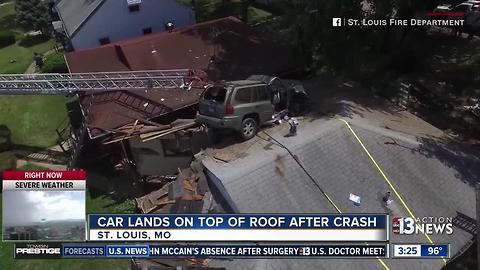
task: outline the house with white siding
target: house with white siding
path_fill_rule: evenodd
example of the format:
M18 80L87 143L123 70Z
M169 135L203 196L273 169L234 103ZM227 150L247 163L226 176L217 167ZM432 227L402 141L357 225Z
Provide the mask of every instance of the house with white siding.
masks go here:
M164 31L168 30L168 24L178 27L195 24L195 19L194 12L191 7L183 4L177 0L62 0L55 7L61 21L54 22L53 24L57 31L63 33L70 42L71 49L76 50L90 48L115 42L122 40Z

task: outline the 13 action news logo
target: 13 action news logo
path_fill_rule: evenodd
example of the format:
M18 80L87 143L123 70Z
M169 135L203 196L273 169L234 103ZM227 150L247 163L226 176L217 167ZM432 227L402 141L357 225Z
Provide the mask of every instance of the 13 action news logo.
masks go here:
M449 235L453 234L453 229L452 218L448 217L425 217L421 218L401 217L396 216L392 218L392 232L396 234L403 234L408 235L417 234L438 235L445 234Z
M23 244L15 244L15 259L40 259L61 258L61 244L52 243L44 244Z

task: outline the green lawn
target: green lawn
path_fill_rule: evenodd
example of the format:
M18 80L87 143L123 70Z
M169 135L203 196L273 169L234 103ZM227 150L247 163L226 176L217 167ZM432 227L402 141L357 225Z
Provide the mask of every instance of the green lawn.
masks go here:
M0 6L0 18L2 18L8 16L9 16L15 13L15 7L12 1L11 3L7 3L2 6ZM3 2L7 2L5 1L0 1L0 5ZM0 27L0 28L4 28L2 24Z
M74 259L52 260L17 260L13 259L13 244L11 243L0 242L0 269L31 270L62 270L66 269L71 270L130 270L130 261L125 259ZM135 205L131 199L119 204L108 198L102 196L93 199L87 194L87 213L132 213ZM0 222L1 220L1 206L2 204L0 199Z
M37 164L32 164L27 162L26 164L16 169L19 170L23 170L27 171L34 170L49 170L49 169L42 166L36 165Z
M100 196L93 199L87 191L86 205L86 209L87 213L91 213L104 214L109 213L113 214L118 213L118 214L125 213L134 213L135 205L134 200L128 199L124 201L119 203L105 196Z
M268 18L272 16L272 14L262 9L250 6L248 9L248 13L249 23L253 23L251 24L257 23Z
M2 96L0 99L0 125L6 125L11 132L11 136L12 143L17 144L41 147L48 147L55 144L57 138L56 129L67 116L67 112L66 103L68 99L63 96Z
M0 30L9 30L14 32L17 40L16 44L2 48L0 48L0 73L23 73L32 62L32 57L34 52L42 53L42 54L54 48L54 40L42 37L24 37L25 30L19 27L15 23L15 10L13 2L0 7Z
M0 49L0 73L24 73L27 68L29 67L32 62L33 53L37 52L42 54L50 50L54 47L54 43L52 40L50 40L28 47L24 47L17 43Z
M6 125L11 132L12 136L12 143L18 144L42 147L49 147L56 143L56 135L55 130L67 114L65 104L66 98L59 96L0 96L0 125ZM15 11L13 2L0 7L0 30L10 30L15 32L18 40L16 44L6 47L0 49L0 73L23 73L32 62L32 58L33 52L44 53L53 48L54 44L53 40L40 37L32 37L24 38L24 30L15 25Z
M221 0L196 0L197 10L197 18L199 22L212 20L228 16L242 17L242 5L241 1L236 0L223 4ZM272 14L258 7L249 6L248 11L248 23L253 24L257 23L267 18L272 16ZM181 0L181 2L187 5L191 6L191 0Z
M12 166L13 165L16 163L16 160L14 155L8 152L4 152L0 153L0 171L5 170L9 170L13 169Z

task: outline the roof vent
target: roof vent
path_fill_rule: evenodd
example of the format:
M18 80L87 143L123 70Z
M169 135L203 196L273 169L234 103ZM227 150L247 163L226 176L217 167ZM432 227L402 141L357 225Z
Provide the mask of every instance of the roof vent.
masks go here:
M173 22L167 22L165 25L165 30L169 32L172 32L174 30L174 26L175 27Z
M127 4L130 6L132 5L136 5L141 4L141 0L127 0Z

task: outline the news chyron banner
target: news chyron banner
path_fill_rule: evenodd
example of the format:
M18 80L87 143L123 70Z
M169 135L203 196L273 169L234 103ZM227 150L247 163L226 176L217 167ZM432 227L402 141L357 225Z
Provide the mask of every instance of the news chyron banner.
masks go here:
M82 171L4 171L2 184L3 188L2 201L3 217L2 234L4 241L26 241L30 242L41 241L59 241L63 242L72 241L85 241L86 229L85 201L86 197L86 173Z
M388 215L372 214L253 214L216 214L204 215L184 214L172 215L168 214L126 215L102 215L94 214L89 216L88 241L157 241L180 242L202 242L206 241L227 242L305 242L322 241L329 242L336 241L353 242L388 241Z
M219 258L223 259L228 258L284 258L389 258L389 244L307 244L303 245L295 244L209 244L202 243L188 244L181 244L149 245L143 244L129 245L123 244L113 245L82 243L78 244L72 243L37 243L33 244L21 243L15 244L15 259L48 259L71 258L168 258Z

